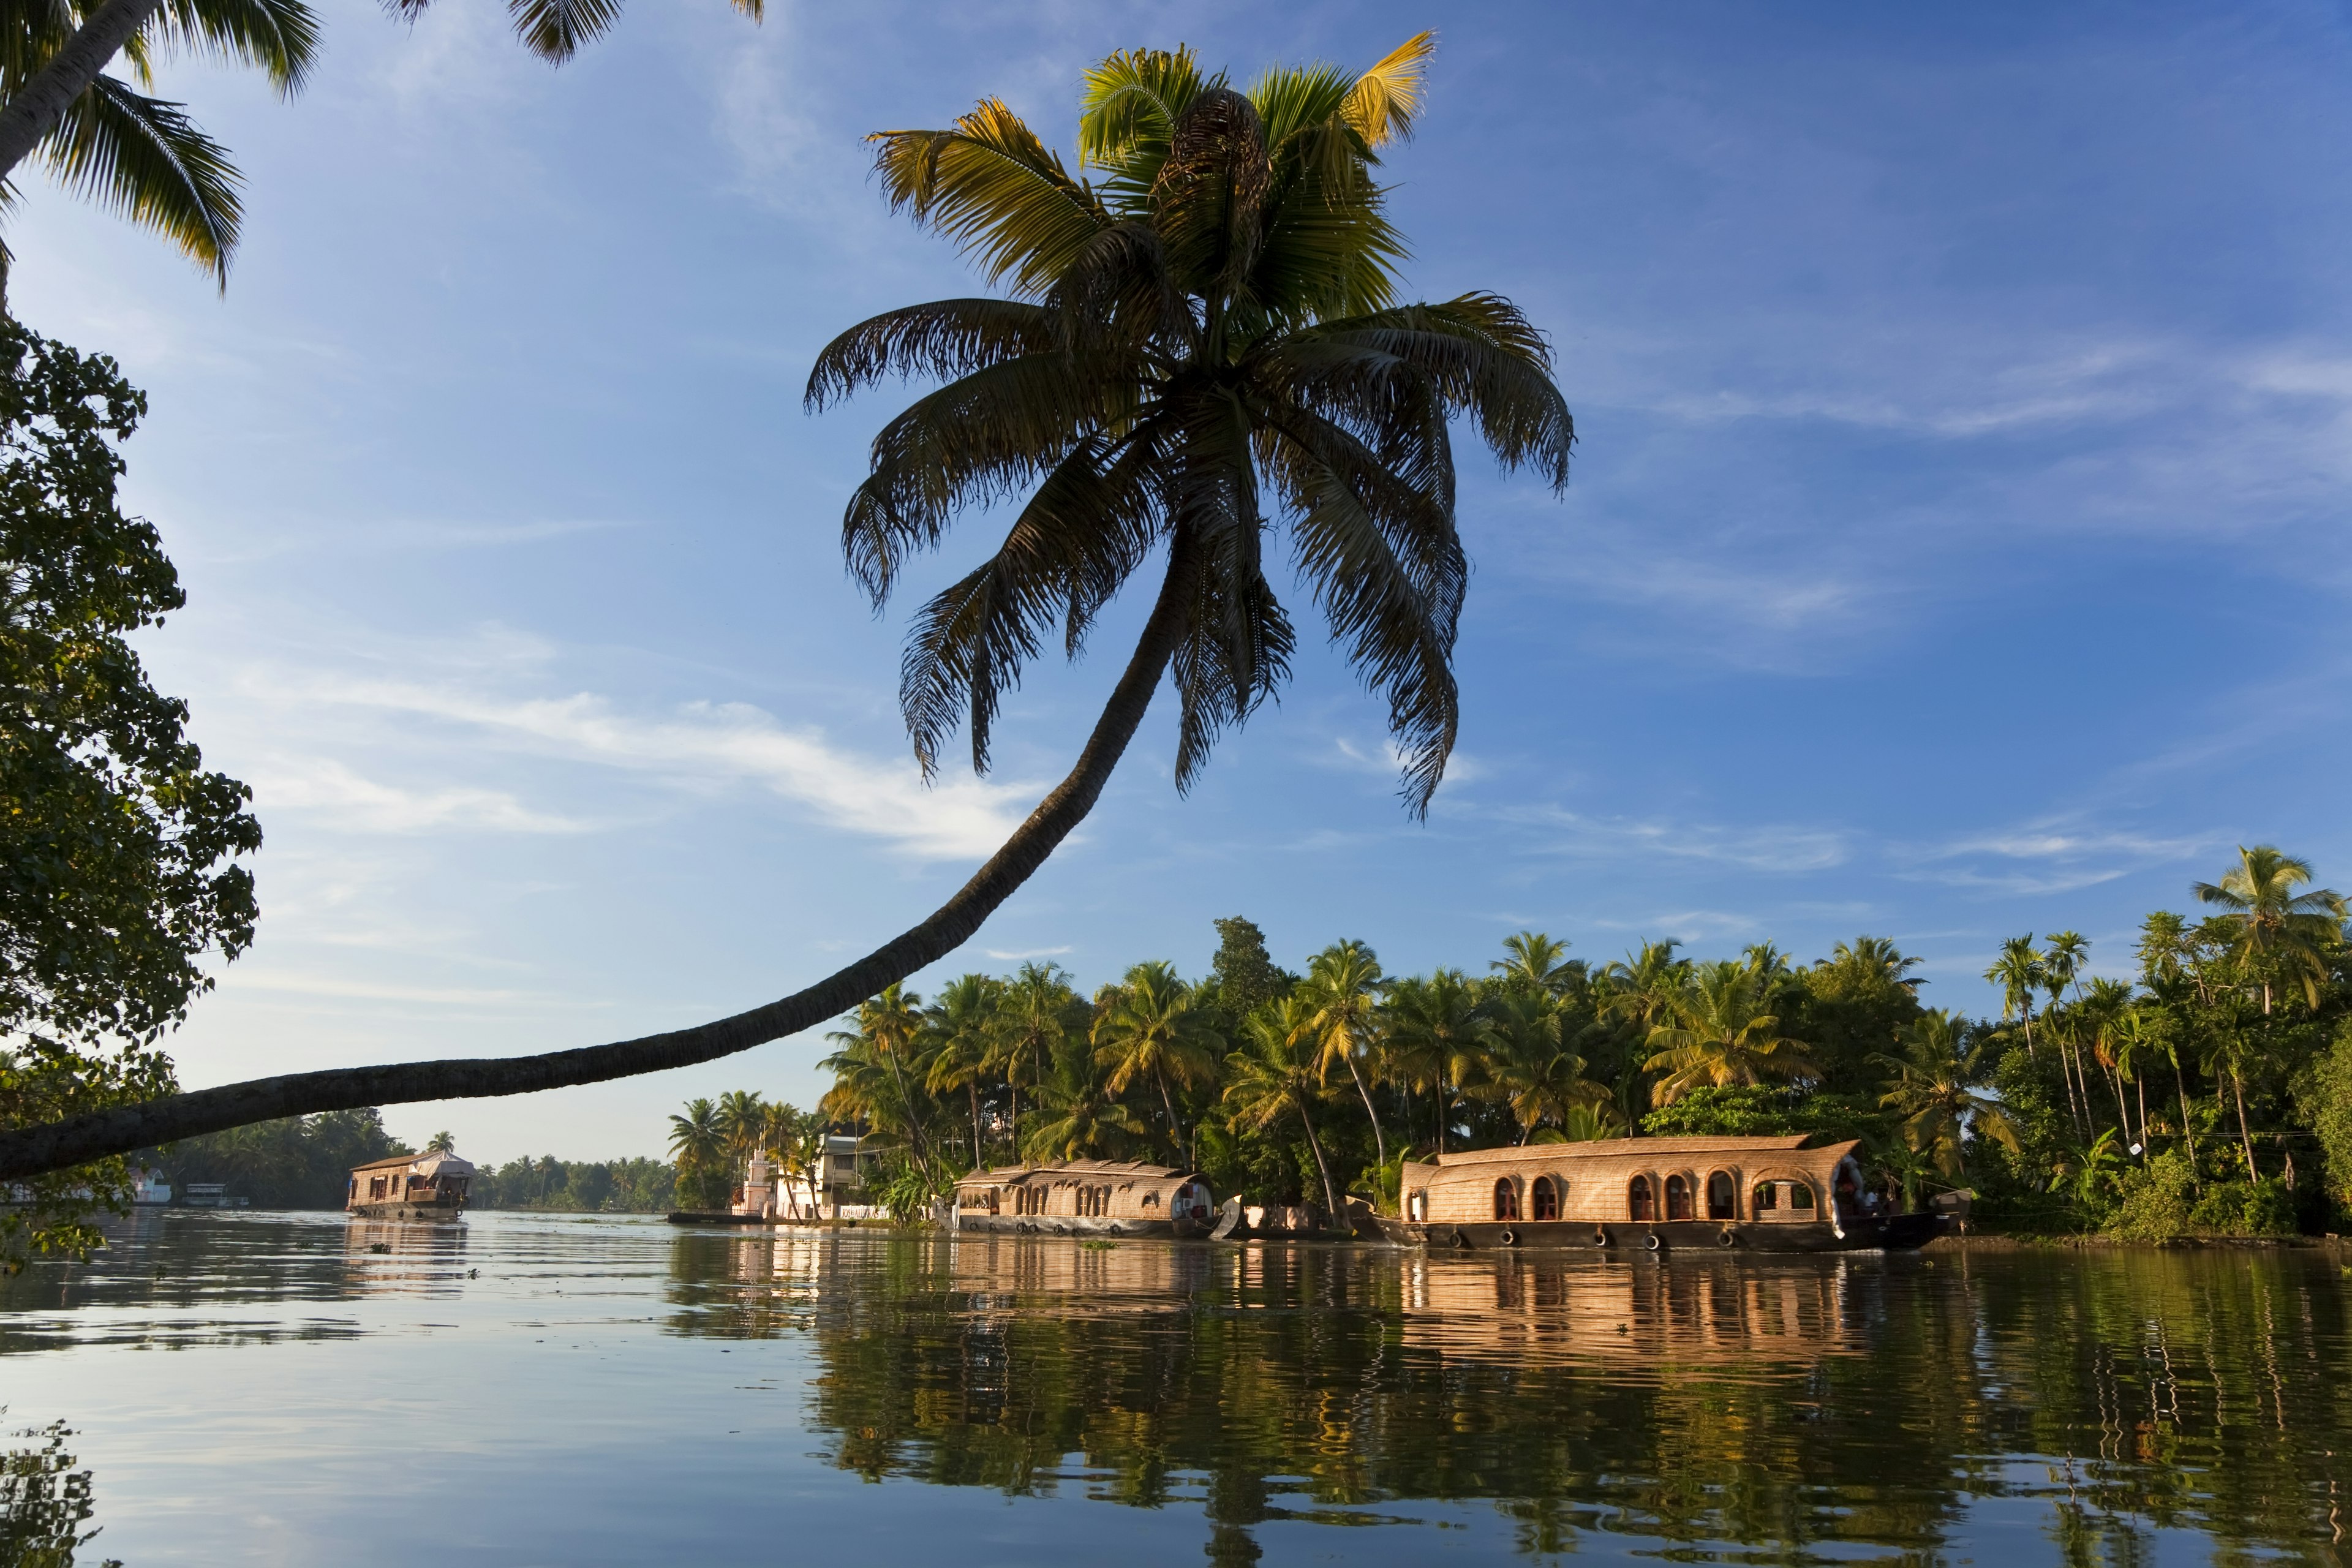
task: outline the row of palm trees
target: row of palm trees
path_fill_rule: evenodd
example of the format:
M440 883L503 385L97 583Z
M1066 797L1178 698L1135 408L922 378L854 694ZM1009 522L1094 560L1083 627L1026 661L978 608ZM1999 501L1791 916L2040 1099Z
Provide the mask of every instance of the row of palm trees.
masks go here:
M1703 1088L1783 1085L1819 1079L1822 1070L1807 1045L1782 1030L1779 1008L1799 974L1777 950L1759 946L1738 960L1694 963L1656 942L1597 970L1566 957L1566 944L1540 932L1519 932L1479 977L1448 967L1424 976L1390 977L1363 942L1334 942L1278 994L1237 1007L1216 981L1189 984L1166 961L1143 962L1087 1000L1057 966L1033 962L1007 978L971 973L947 984L930 1003L897 985L864 1004L822 1065L835 1076L823 1110L898 1140L925 1169L985 1164L993 1152L1049 1161L1154 1148L1171 1162L1199 1166L1203 1130L1244 1138L1286 1131L1304 1142L1329 1203L1344 1184L1328 1151L1328 1122L1343 1115L1368 1135L1374 1164L1386 1168L1405 1146L1442 1152L1475 1121L1489 1138L1583 1139L1632 1132L1643 1113ZM1928 1014L1927 1029L1889 1058L1888 1092L1915 1118L1937 1165L1956 1169L1964 1128L1985 1114L1954 1043L1969 1027L1958 1016ZM1875 938L1840 947L1838 962L1874 964L1898 976L1912 963Z
M2081 1143L2081 1156L2053 1176L2053 1185L2103 1163L2103 1152L2120 1144L2141 1155L2157 1144L2147 1108L2147 1076L2159 1062L2170 1067L2184 1146L2194 1163L2195 1132L2188 1075L2192 1066L2229 1090L2248 1180L2261 1179L2246 1099L2247 1078L2267 1065L2278 1037L2260 1025L2279 1016L2282 991L2316 1011L2332 984L2344 949L2347 900L2330 888L2302 889L2315 879L2310 862L2266 845L2244 847L2220 882L2190 885L2200 901L2223 911L2198 922L2165 910L2147 917L2139 944L2140 988L2126 980L2087 973L2089 941L2074 931L2055 932L2038 948L2032 933L2010 939L1985 974L2004 994L2003 1022L2016 1022L2030 1054L2047 1047L2056 1054L2070 1121Z

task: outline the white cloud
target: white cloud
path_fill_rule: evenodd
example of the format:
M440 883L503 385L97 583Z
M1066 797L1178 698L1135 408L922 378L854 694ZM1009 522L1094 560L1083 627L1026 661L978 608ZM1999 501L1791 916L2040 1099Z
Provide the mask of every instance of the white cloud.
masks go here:
M952 775L926 787L912 762L885 763L839 748L814 729L784 727L771 714L749 704L694 702L658 717L625 712L598 694L525 699L488 696L453 686L334 676L296 681L278 671L251 673L245 684L248 697L320 709L390 711L462 726L511 750L643 773L690 790L749 784L802 805L827 825L877 837L923 858L968 858L993 852L1024 814L1024 788ZM455 791L483 808L488 792Z
M1015 950L984 949L986 956L1003 962L1015 962L1066 955L1076 951L1070 943L1030 949Z
M361 832L410 834L452 828L532 834L563 834L593 831L595 823L531 810L505 792L462 785L414 791L364 778L341 763L327 758L267 763L250 771L257 805L265 813L291 810L317 815L337 828Z

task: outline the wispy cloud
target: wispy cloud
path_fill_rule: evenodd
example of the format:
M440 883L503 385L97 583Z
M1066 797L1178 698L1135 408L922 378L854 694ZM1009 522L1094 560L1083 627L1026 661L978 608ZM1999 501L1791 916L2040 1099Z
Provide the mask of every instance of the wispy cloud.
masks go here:
M1507 808L1493 814L1497 819L1520 824L1535 831L1534 851L1593 859L1643 853L1737 866L1758 871L1797 872L1824 869L1843 864L1852 855L1845 835L1831 829L1771 825L1735 827L1623 817L1590 816L1556 807Z
M763 710L743 703L694 702L660 714L631 712L595 694L522 699L488 695L464 687L330 675L300 680L278 670L251 674L245 688L257 700L331 710L376 710L460 726L503 749L632 771L693 790L750 784L802 805L826 825L877 837L919 858L962 858L991 853L1017 825L1026 803L1023 787L951 776L926 787L912 762L887 763L837 746L816 729L787 727ZM493 795L456 786L435 796L450 814L496 811ZM516 822L531 816L518 805Z
M506 792L463 785L416 790L364 778L340 762L328 759L282 761L250 771L257 805L264 812L296 811L316 815L336 828L370 833L409 834L445 829L468 829L507 833L561 834L590 832L598 826L594 822L532 810Z
M1003 962L1017 962L1066 955L1076 951L1071 943L1019 950L984 949L988 957Z

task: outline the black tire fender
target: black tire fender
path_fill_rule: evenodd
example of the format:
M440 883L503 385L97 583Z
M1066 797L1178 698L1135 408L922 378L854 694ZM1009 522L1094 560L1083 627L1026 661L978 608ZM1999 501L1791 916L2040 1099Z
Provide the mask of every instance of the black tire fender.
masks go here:
M1663 1239L1654 1232L1645 1237L1644 1243L1646 1250L1656 1252L1663 1250Z

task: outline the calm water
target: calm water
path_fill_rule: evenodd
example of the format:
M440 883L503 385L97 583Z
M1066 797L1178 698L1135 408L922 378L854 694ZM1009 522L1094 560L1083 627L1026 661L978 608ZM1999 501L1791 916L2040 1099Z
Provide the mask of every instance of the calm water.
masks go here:
M2352 1328L2343 1260L2321 1252L1935 1256L1774 1263L1433 1259L1382 1251L844 1236L784 1239L686 1233L645 1221L478 1215L457 1228L350 1224L339 1216L148 1215L88 1267L37 1267L0 1292L0 1381L9 1502L0 1565L64 1562L27 1551L60 1529L101 1530L79 1563L601 1564L834 1562L874 1568L1024 1564L1597 1560L2169 1563L2277 1559L2340 1564L2352 1553Z

